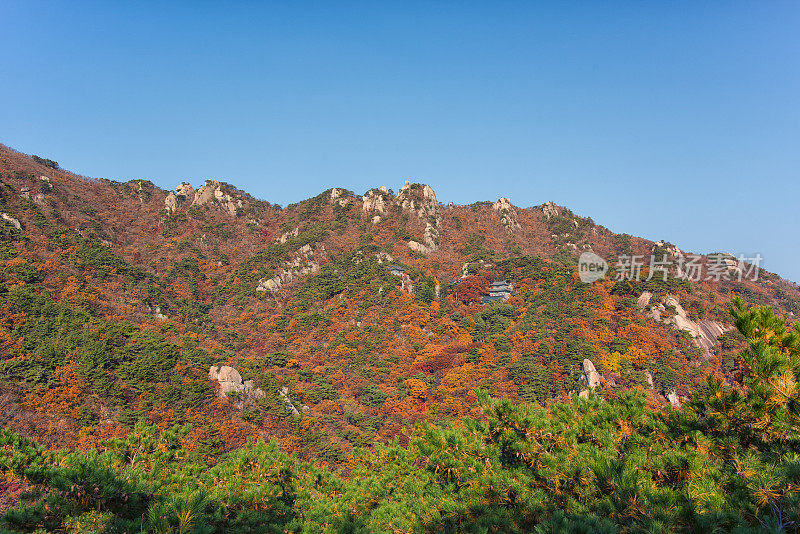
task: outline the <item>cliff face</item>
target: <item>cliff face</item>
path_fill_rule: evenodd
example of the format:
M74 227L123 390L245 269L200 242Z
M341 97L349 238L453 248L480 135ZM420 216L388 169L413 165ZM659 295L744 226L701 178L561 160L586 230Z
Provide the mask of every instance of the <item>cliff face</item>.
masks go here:
M199 442L230 449L248 436L277 435L288 449L307 455L341 457L356 443L390 439L412 422L464 416L477 409L474 389L486 387L500 396L542 401L591 388L601 395L637 383L651 393L654 403L667 404L666 393L678 397L712 370L723 375L736 371L730 361L741 343L728 329L727 306L733 295L800 313L797 287L765 271L758 281L684 281L674 269L665 280L614 280L612 275L592 284L581 284L576 270L579 253L590 250L613 263L618 255L680 254L676 246L614 233L551 202L523 209L506 198L464 206L441 204L431 186L407 182L395 194L384 186L359 195L338 187L285 208L256 199L224 182L209 180L196 189L187 183L167 192L142 179L124 183L80 177L0 146L0 380L0 401L11 428L58 443L96 443L143 418L161 424L192 422ZM490 284L507 280L512 293L492 301ZM216 394L221 383L233 396Z

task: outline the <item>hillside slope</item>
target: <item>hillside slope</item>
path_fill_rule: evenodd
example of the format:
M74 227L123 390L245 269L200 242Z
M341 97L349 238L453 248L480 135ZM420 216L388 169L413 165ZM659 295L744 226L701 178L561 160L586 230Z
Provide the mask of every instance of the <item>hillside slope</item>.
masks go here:
M186 183L166 192L141 179L128 182L88 179L57 168L57 164L0 146L0 309L0 400L3 426L53 446L94 447L102 438L125 435L139 419L166 427L174 423L192 423L185 445L208 456L241 446L249 436L275 436L286 451L344 466L353 447L407 436L402 429L414 422L482 415L474 391L482 387L497 396L541 402L594 388L609 399L631 385L646 390L652 408L678 403L710 373L724 379L734 377L742 338L732 331L727 309L734 296L790 314L800 312L800 293L795 285L765 271L738 281L736 261L726 265L719 280L685 280L674 266L647 281L649 258L684 254L672 245L615 233L552 203L520 209L506 199L463 206L440 204L430 186L407 183L396 192L380 187L360 196L338 187L284 208L255 198L222 181L207 181L196 190ZM621 255L646 257L641 280L614 280L614 274L590 284L580 282L577 257L588 250L610 261ZM485 302L493 282L512 291L507 299Z

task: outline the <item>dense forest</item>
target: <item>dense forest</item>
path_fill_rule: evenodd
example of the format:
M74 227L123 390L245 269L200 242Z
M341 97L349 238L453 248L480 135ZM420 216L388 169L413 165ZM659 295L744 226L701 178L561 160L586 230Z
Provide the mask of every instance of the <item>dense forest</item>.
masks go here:
M128 532L551 532L798 531L800 499L800 328L791 329L767 307L745 310L739 300L732 311L738 330L747 338L742 382L727 386L709 376L705 393L696 393L681 411L649 410L644 392L632 388L606 399L594 394L548 405L492 399L486 392L478 392L482 417L415 426L405 447L397 441L354 450L345 468L335 473L282 452L275 441L251 440L211 465L196 451L184 446L191 425L166 428L138 423L128 436L103 441L99 449L49 451L32 441L5 430L0 434L0 465L8 488L25 486L18 505L3 515L4 525L13 531Z
M756 266L742 277L744 265L726 252L702 257L717 275L693 279L679 266L689 255L672 244L616 233L553 203L522 209L503 199L464 206L442 205L429 186L407 182L397 193L383 186L359 196L338 187L286 208L259 200L218 179L165 192L144 179L124 182L73 175L48 158L26 156L0 145L0 495L0 527L15 532L239 532L395 532L798 531L800 372L797 285ZM587 250L610 260L609 275L590 284L580 280L578 257ZM646 258L638 277L623 277L613 257ZM671 268L646 260L670 257Z

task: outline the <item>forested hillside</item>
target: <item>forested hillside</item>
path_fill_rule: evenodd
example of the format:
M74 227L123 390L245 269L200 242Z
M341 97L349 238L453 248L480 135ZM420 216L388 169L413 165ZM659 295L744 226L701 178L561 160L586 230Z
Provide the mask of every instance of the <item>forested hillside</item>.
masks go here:
M0 471L6 479L3 490L21 499L2 519L11 531L124 532L773 532L797 532L800 515L800 329L791 329L767 307L745 310L739 300L732 310L738 330L747 338L742 381L729 387L710 377L705 393L698 393L679 411L652 410L644 391L629 389L605 400L594 393L547 405L491 399L480 391L481 417L418 426L404 446L397 441L354 450L346 468L337 473L284 454L274 441L251 441L211 465L201 453L186 446L189 425L161 429L139 423L127 437L104 440L98 450L53 452L5 430L0 431Z
M679 260L690 255L674 245L616 233L553 203L521 209L506 199L464 205L440 204L430 186L408 182L396 192L382 186L360 195L337 187L285 208L260 200L218 179L165 192L146 180L122 182L76 176L46 158L24 155L0 145L0 416L2 423L3 508L23 506L6 514L4 526L17 530L90 529L93 522L124 531L244 531L268 524L271 531L483 531L496 524L498 531L556 530L580 523L582 531L732 529L796 521L798 478L798 347L794 325L800 302L797 285L765 271L722 254L698 258L717 267L715 275L691 280ZM607 277L589 284L580 279L577 258L588 251L612 264ZM638 279L624 276L613 261L620 256L646 258ZM673 260L656 273L650 257Z

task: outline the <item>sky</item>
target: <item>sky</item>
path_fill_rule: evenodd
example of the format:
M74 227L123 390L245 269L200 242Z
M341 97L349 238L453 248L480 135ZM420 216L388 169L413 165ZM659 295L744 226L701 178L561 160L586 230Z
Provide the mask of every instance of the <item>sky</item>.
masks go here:
M12 2L0 0L0 143L58 161L62 167L87 176L119 180L148 179L168 190L185 180L197 186L207 179L225 180L259 198L283 205L308 198L336 185L360 193L383 184L397 191L406 180L431 184L441 202L463 204L506 197L521 208L553 201L614 231L672 243L687 251L706 253L721 251L763 257L762 267L800 282L798 193L800 184L800 2L761 1L585 2L430 1L426 2L174 2Z

